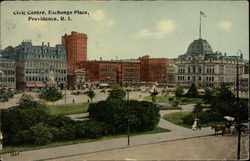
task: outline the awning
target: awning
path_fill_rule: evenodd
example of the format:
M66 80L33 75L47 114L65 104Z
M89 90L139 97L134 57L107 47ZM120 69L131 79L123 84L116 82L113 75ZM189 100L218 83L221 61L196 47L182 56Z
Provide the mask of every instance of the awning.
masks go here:
M26 83L26 87L36 87L36 84L34 83Z
M104 87L109 86L109 84L103 83L98 86L100 86Z
M39 87L45 87L45 84L43 83L36 83L36 86Z

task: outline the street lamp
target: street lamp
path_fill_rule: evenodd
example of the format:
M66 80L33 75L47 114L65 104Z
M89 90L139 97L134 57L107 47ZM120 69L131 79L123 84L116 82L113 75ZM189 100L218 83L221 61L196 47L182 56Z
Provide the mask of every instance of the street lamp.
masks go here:
M130 124L129 123L130 119L130 115L129 102L129 89L125 90L127 91L127 103L128 101L127 108L128 112L127 113L128 116L127 121L127 129L128 143L128 147L130 144Z
M238 53L240 52L242 54L241 50L238 50L237 53L237 59L236 74L236 81L237 97L236 101L238 116L238 121L237 119L238 123L238 141L237 154L237 158L239 161L240 157L240 153L241 139L241 122L240 113L239 98L239 68L238 70L239 66Z

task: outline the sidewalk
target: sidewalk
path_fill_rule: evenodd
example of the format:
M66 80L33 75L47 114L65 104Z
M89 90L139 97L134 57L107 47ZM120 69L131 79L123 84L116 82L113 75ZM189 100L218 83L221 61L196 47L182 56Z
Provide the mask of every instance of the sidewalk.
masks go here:
M42 160L55 158L59 158L63 157L89 153L104 151L115 149L125 148L128 147L127 142L127 138L119 138L116 139L101 141L87 143L70 145L52 148L36 150L20 152L19 156L10 156L10 154L5 154L1 156L5 161L25 161ZM171 123L162 119L161 119L158 126L164 128L171 130L171 132L161 133L156 134L142 135L134 136L130 137L130 147L134 147L134 146L150 144L163 142L173 140L185 139L190 138L202 136L210 135L214 133L210 127L204 128L200 130L194 131L190 129L184 128ZM172 110L170 111L161 111L161 115L168 113L175 112L179 110Z

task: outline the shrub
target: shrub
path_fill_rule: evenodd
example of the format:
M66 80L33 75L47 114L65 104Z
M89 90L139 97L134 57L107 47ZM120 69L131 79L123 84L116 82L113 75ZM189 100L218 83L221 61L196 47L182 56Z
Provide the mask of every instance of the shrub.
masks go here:
M32 136L32 138L35 144L38 145L44 145L49 143L52 142L53 136L51 132L50 131L50 130L47 125L43 123L38 123L40 124L37 124L31 127L30 129Z
M170 97L168 98L169 102L172 102L174 99L174 97Z
M14 134L18 131L23 130L27 130L32 126L40 122L42 122L46 120L49 116L49 114L48 110L44 105L34 101L28 100L26 100L22 102L16 107L12 107L8 109L1 110L2 115L1 116L1 123L2 131L5 133Z
M107 127L105 123L96 121L87 121L83 129L84 131L84 136L87 138L92 138L90 139L98 138L107 134L107 130L106 126Z
M97 103L91 104L88 110L89 112L89 118L97 121L104 122L109 125L112 129L112 130L108 132L121 133L127 131L128 117L129 115L130 130L133 131L144 131L151 130L158 124L160 116L159 113L159 109L155 107L152 103L143 101L141 102L133 100L129 101L129 102L122 100L112 100L108 101L101 101ZM116 127L114 128L111 127Z
M107 100L118 99L119 100L123 100L125 98L126 94L126 92L122 89L116 89L109 91L110 92L108 97Z
M175 96L177 97L181 97L184 96L184 92L183 88L178 87L175 92Z
M188 125L192 125L195 119L195 117L193 113L190 113L190 114L183 117L182 118L183 123Z
M197 98L199 95L198 91L195 84L193 83L190 87L187 93L187 97L193 98Z

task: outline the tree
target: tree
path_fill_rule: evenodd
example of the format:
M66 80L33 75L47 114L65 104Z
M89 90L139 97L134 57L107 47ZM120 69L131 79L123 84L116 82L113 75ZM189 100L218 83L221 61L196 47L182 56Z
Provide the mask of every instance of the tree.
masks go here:
M127 126L128 120L129 118L130 130L133 131L146 131L154 129L157 125L159 121L160 118L159 109L155 107L155 105L149 102L142 101L142 102L137 101L133 100L128 101L120 100L112 99L114 100L106 101L101 101L97 103L91 104L88 110L89 114L89 118L92 120L103 122L109 125L109 133L121 133L126 131L127 130Z
M52 142L53 136L50 131L49 127L45 124L43 123L39 123L35 125L30 128L31 134L32 132L32 138L33 142L37 145L44 145L49 143Z
M7 93L9 92L5 92L7 91L1 89L0 92L0 102L8 102L10 97L11 96Z
M50 88L46 88L40 95L40 98L45 100L48 101L53 102L54 105L54 102L63 98L63 96L61 92L54 87L48 87Z
M195 84L193 83L190 87L187 93L187 96L191 98L197 98L199 95L198 91Z
M175 90L175 95L176 97L180 97L184 96L184 92L183 88L179 87Z
M92 89L88 89L90 90L84 93L85 94L90 98L90 99L92 103L92 100L95 96L95 94L93 90Z
M17 106L6 109L2 109L1 112L1 126L4 137L4 142L8 144L12 142L15 135L18 131L27 130L31 127L41 122L46 121L49 116L49 112L47 108L42 104L38 102L29 100L26 100L22 102Z
M126 96L126 92L122 89L114 89L116 90L111 90L107 99L108 100L116 99L123 100L124 100L125 96Z

